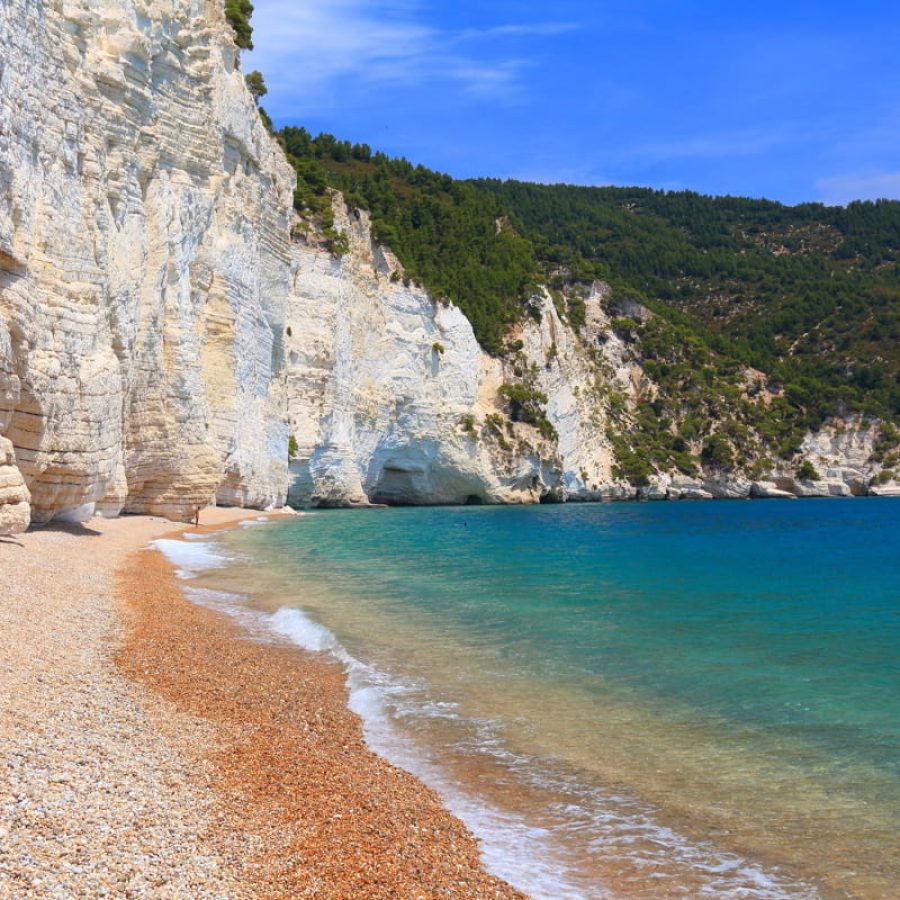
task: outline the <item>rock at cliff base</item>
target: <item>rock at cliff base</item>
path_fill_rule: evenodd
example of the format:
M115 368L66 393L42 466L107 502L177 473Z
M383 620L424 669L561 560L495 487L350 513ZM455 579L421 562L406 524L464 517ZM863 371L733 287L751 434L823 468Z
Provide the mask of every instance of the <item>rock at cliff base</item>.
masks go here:
M0 536L15 535L27 530L31 521L30 494L16 464L13 446L8 439L0 437Z
M757 481L752 483L750 496L755 499L797 499L796 494L778 487L774 482L766 481Z
M869 492L872 496L883 497L900 497L900 482L890 482L880 485L874 485L869 488Z

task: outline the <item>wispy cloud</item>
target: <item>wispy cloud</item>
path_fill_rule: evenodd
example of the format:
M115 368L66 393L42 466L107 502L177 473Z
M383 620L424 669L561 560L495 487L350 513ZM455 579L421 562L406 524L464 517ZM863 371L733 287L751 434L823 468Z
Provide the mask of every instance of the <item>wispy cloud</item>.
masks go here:
M853 173L819 178L815 184L819 201L832 205L844 205L853 200L900 199L900 171L873 173Z
M751 130L716 132L658 141L652 141L627 148L628 156L651 163L685 159L712 160L756 156L767 153L775 148L809 137L796 123L782 123L768 127Z
M504 99L514 96L522 72L528 65L526 54L511 55L510 40L560 35L577 27L567 22L512 23L485 29L447 30L428 25L416 0L269 0L257 3L254 21L256 49L246 64L264 71L270 90L269 102L275 114L296 114L308 109L346 102L348 91L358 96L387 85L407 84L413 88L450 83L457 91L483 98Z
M578 24L570 22L547 22L534 24L509 24L481 30L475 29L467 29L459 33L459 38L463 40L500 38L509 37L549 37L577 30Z

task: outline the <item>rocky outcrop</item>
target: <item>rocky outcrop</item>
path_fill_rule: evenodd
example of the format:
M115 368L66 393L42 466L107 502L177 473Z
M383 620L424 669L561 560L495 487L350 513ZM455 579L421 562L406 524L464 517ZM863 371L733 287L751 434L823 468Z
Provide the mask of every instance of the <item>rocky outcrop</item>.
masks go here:
M800 449L800 461L808 463L818 476L804 479L790 476L777 479L779 485L801 496L866 496L873 482L884 468L876 461L876 449L881 433L880 423L875 420L855 416L831 421L818 431L807 435Z
M293 176L279 148L264 129L245 86L221 4L190 0L119 0L109 3L10 0L0 5L0 430L14 445L17 466L31 492L34 521L98 510L108 515L124 510L185 516L194 505L213 501L261 506L283 503L286 487L286 431L280 382L284 309L290 277L289 238Z
M563 322L549 294L534 299L538 316L529 317L511 337L521 339L520 357L506 364L506 379L514 382L519 369L535 371L534 382L537 389L546 396L546 417L556 433L554 440L557 465L553 499L565 501L600 501L630 499L637 495L634 488L614 476L615 455L608 437L610 387L614 387L632 402L639 391L641 378L621 339L613 333L611 318L603 306L608 287L598 282L585 300L585 324L578 334Z
M15 463L15 454L11 442L0 436L0 535L13 535L22 533L28 529L31 517L30 506L30 495L23 479Z
M750 496L755 499L796 499L797 495L789 491L780 489L774 482L762 481L752 483Z
M900 481L895 480L891 480L885 483L870 485L869 492L870 496L885 497L900 497Z
M373 244L366 214L349 211L336 197L337 227L349 237L350 251L340 259L315 243L295 243L295 273L286 334L288 411L298 450L291 467L294 480L289 496L290 503L334 506L387 503L535 502L549 487L552 450L538 447L532 435L517 434L517 452L506 452L499 441L481 436L484 417L497 411L496 396L503 379L502 364L482 352L466 317L456 308L435 303L426 291L404 282L398 265L389 252Z
M878 460L877 447L882 428L878 421L855 416L827 422L818 432L809 432L792 464L781 463L775 466L761 479L733 472L727 473L708 471L693 479L665 473L651 478L651 484L638 490L639 499L770 499L825 498L864 496L900 496L900 486Z

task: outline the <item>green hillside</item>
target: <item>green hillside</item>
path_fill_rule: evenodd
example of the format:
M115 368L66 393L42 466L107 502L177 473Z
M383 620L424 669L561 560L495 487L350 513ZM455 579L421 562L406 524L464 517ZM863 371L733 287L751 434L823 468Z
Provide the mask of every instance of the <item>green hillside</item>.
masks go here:
M591 188L485 181L476 184L500 199L512 213L515 222L532 241L545 266L560 266L579 275L606 278L681 312L706 331L712 346L784 381L798 402L820 406L824 415L841 404L886 416L900 415L900 202L855 203L846 208L809 204L793 207L767 201L625 188Z

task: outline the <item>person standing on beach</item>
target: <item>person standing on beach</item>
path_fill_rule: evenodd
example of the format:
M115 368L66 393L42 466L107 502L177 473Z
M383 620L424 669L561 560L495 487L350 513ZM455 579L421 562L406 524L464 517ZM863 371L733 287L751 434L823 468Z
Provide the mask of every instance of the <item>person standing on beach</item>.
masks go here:
M194 507L194 527L199 529L200 507L199 505Z

